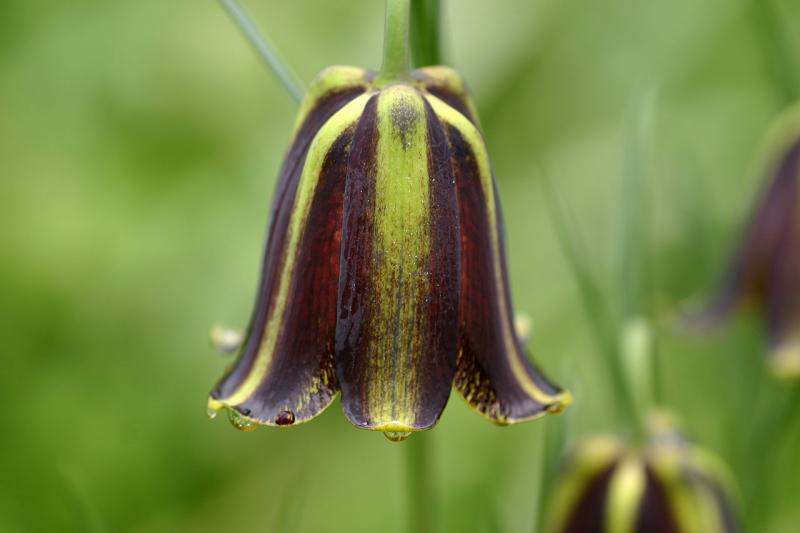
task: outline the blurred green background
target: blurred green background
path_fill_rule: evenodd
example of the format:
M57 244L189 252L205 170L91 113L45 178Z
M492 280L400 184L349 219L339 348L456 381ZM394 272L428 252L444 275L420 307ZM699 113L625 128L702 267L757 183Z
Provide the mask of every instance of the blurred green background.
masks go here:
M215 1L1 0L0 5L0 395L4 411L0 440L0 531L132 532L277 531L280 523L294 531L400 532L404 527L403 447L348 425L337 404L312 423L292 429L239 433L223 420L206 419L206 395L229 361L210 348L207 333L212 322L244 327L251 311L273 185L297 106L258 61ZM613 300L623 284L618 263L622 176L631 171L647 188L648 309L657 323L666 401L679 412L689 434L730 463L761 518L754 533L800 532L800 413L785 419L782 434L754 453L750 444L761 420L788 395L788 388L770 379L762 363L766 345L757 317L744 313L717 335L697 340L671 328L669 318L681 302L707 294L725 263L762 181L757 169L760 143L770 123L793 95L800 67L800 2L773 0L774 18L764 17L764 0L605 0L453 0L446 7L447 52L473 89L504 200L516 308L534 319L533 352L551 376L572 390L578 400L566 415L516 427L498 429L473 414L454 396L433 435L442 530L534 532L538 454L550 431L563 431L568 441L621 427L574 281L557 239L541 183L546 174L569 204L604 288ZM379 65L384 3L377 0L252 0L244 2L305 81L328 64ZM765 475L765 486L752 491L755 470Z

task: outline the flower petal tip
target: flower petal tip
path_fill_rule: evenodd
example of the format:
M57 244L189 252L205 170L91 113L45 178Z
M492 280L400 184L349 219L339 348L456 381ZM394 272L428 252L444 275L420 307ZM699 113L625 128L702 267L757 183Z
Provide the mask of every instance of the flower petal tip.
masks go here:
M401 421L395 421L378 425L366 425L362 422L352 420L348 416L348 420L356 427L364 430L382 433L386 439L392 442L402 442L408 440L413 434L430 430L434 426L426 427L421 427L413 426Z
M547 413L549 414L560 415L568 408L573 404L574 398L570 391L565 390L556 396L555 401L547 407Z
M291 410L280 410L272 420L262 420L253 416L250 411L244 408L229 405L224 402L211 397L208 401L207 414L210 419L215 419L221 411L225 411L229 421L235 428L245 432L252 431L261 426L288 427L306 421L304 420L298 420L297 415Z

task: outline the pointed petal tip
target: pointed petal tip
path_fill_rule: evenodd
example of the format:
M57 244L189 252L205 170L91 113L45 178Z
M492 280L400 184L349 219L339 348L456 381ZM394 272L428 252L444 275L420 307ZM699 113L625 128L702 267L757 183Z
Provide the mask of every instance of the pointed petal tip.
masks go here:
M232 405L223 400L216 399L212 396L208 398L207 409L207 414L210 419L215 419L220 412L225 411L230 422L235 428L242 431L249 432L261 426L279 427L280 428L290 427L308 422L321 414L324 410L317 412L312 416L304 418L300 418L292 409L284 409L277 412L274 416L266 417L257 416L250 410L240 405Z
M560 415L566 411L572 404L574 400L573 394L566 390L562 390L551 397L550 402L543 405L541 409L527 416L507 418L500 425L511 425L540 419L548 415Z
M563 390L555 396L554 402L547 407L547 413L557 415L561 414L574 403L574 398L570 391Z
M563 390L552 396L552 400L547 403L538 405L537 409L529 409L526 414L510 416L501 412L499 407L492 407L485 403L475 402L473 397L466 397L461 390L457 390L465 401L470 409L482 417L495 425L503 427L541 419L548 415L560 415L570 407L575 399L569 391Z
M227 405L223 402L212 397L208 400L207 414L210 419L215 419L220 411L226 411L228 419L232 426L241 431L248 432L255 430L260 425L259 421L248 416L244 413L240 412L237 408Z

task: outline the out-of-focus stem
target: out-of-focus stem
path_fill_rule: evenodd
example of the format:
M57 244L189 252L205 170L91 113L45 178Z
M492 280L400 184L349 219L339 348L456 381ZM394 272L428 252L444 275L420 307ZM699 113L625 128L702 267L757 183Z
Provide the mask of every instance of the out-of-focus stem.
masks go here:
M586 315L597 343L598 350L604 359L604 368L608 373L609 383L614 393L618 408L640 438L644 433L644 422L641 417L621 363L616 329L603 294L593 276L585 253L577 236L571 216L554 185L545 177L547 202L566 260L573 272Z
M434 477L431 445L432 436L428 433L417 433L412 435L410 439L402 444L405 449L407 478L406 482L407 502L407 530L411 533L434 533L436 529Z

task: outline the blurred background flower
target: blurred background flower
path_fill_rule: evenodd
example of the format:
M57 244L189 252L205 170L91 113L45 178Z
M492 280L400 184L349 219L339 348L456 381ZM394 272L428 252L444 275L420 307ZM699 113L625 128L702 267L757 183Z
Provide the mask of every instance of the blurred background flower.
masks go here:
M340 409L330 409L314 424L283 432L243 434L209 422L201 405L221 366L206 337L211 323L245 326L256 283L271 195L296 112L295 103L261 65L215 2L5 0L0 5L0 312L3 338L0 398L7 407L0 443L0 531L401 531L404 497L399 450L381 437L342 429ZM571 206L593 265L607 290L629 282L615 252L620 218L619 192L625 169L635 169L648 184L649 309L662 312L711 285L721 271L761 186L760 174L749 172L760 140L774 117L792 99L800 47L800 4L792 0L679 0L660 4L623 0L508 0L502 4L463 0L446 4L446 54L471 86L498 177L507 225L515 306L533 319L533 345L543 367L576 395L576 402L564 417L500 430L476 418L456 400L434 433L441 531L534 532L531 492L540 452L563 426L567 445L614 428L617 411L573 281L547 210L542 168ZM725 459L740 482L747 516L758 516L757 533L794 533L799 522L798 419L783 412L762 444L750 438L791 391L775 384L763 364L764 340L758 319L741 314L721 335L699 342L658 325L662 397L682 415L687 432ZM329 64L380 65L383 3L366 0L250 1L245 3L305 81ZM656 86L640 149L633 149L626 119L632 100Z
M629 446L622 440L612 435L594 436L583 442L568 460L558 484L552 505L547 533L618 533L627 532L668 533L735 533L739 530L736 490L728 470L715 455L688 442L670 421L664 422L662 412L651 421L656 424L643 447Z
M765 322L769 348L768 359L771 368L778 377L797 378L800 374L800 267L800 107L795 106L778 117L765 149L769 153L761 175L765 181L762 194L755 207L736 251L729 265L723 283L699 322L717 323L730 316L741 303L752 303Z

